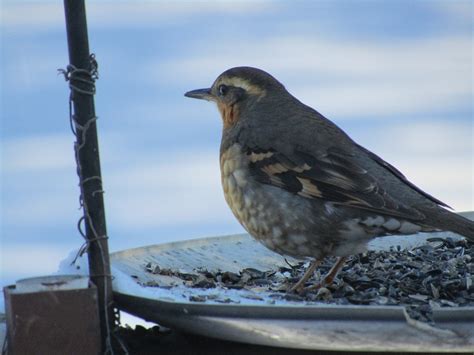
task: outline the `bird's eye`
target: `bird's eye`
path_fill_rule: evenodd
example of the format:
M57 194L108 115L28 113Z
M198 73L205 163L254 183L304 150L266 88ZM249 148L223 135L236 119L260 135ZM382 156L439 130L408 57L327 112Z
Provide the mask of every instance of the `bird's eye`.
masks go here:
M228 91L228 86L224 85L220 85L218 89L220 96L225 96Z

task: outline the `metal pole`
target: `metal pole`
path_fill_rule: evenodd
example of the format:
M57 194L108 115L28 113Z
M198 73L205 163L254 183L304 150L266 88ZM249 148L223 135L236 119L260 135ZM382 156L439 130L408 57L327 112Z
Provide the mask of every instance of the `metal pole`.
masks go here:
M71 119L73 130L77 138L75 145L77 169L80 181L81 199L84 215L79 224L84 224L86 241L88 249L89 270L91 281L97 286L98 292L101 327L102 347L104 353L112 351L111 344L111 334L114 324L114 315L112 301L111 275L104 206L95 112L93 96L95 92L96 63L89 51L85 4L83 0L64 0L69 56L70 64L66 73L71 91Z

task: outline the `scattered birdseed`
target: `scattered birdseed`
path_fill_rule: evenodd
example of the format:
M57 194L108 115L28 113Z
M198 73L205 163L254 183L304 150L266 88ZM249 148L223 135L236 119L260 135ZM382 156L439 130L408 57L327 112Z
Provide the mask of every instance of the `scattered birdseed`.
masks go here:
M304 262L279 268L275 270L259 270L251 268L242 269L238 274L227 271L212 272L205 269L198 269L193 273L182 273L176 270L164 269L155 264L149 263L144 267L149 273L178 277L187 287L209 289L216 288L235 289L252 292L241 297L257 300L264 300L257 293L266 294L267 303L271 303L275 300L284 300L293 302L316 303L343 305L389 305L404 306L411 317L416 320L433 323L432 310L443 307L459 307L474 306L474 243L463 239L459 240L448 238L429 238L427 244L411 249L403 249L397 246L388 251L371 251L351 257L346 263L332 284L315 290L305 291L300 294L287 293L287 290L301 278L308 264ZM326 258L305 286L316 285L334 264L336 258ZM215 295L189 296L190 301L203 302ZM228 298L213 297L212 301L223 303L237 303ZM144 286L159 287L171 287L166 285L161 286L154 282L147 282Z

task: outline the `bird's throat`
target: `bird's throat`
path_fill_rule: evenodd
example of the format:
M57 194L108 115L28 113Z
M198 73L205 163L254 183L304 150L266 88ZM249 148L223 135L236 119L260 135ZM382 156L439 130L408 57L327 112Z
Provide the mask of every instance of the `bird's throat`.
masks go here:
M232 127L238 120L238 108L237 104L230 104L232 105L219 103L217 105L223 121L224 127L226 129Z

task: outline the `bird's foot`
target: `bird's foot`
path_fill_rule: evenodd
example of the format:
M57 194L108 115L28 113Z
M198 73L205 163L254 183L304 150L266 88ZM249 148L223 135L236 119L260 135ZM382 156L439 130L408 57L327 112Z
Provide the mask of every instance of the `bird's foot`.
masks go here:
M300 293L300 294L304 294L312 291L321 289L322 288L332 284L334 280L334 278L332 277L327 277L330 275L326 275L321 282L318 282L318 283L307 287L302 289Z
M299 281L287 290L288 293L292 293L294 292L299 294L304 290L304 286L307 280L306 280L302 278Z
M307 288L301 287L305 285L300 285L300 289L297 289L297 292L301 295L303 295L311 291L318 290L322 288L332 284L338 272L342 267L345 263L346 257L339 257L338 259L331 269L320 282L311 286L305 287ZM298 285L297 283L294 287Z
M313 274L315 270L320 264L323 260L313 260L311 263L303 276L297 283L287 290L288 293L294 293L292 292L300 293L304 288L304 286L306 282Z

